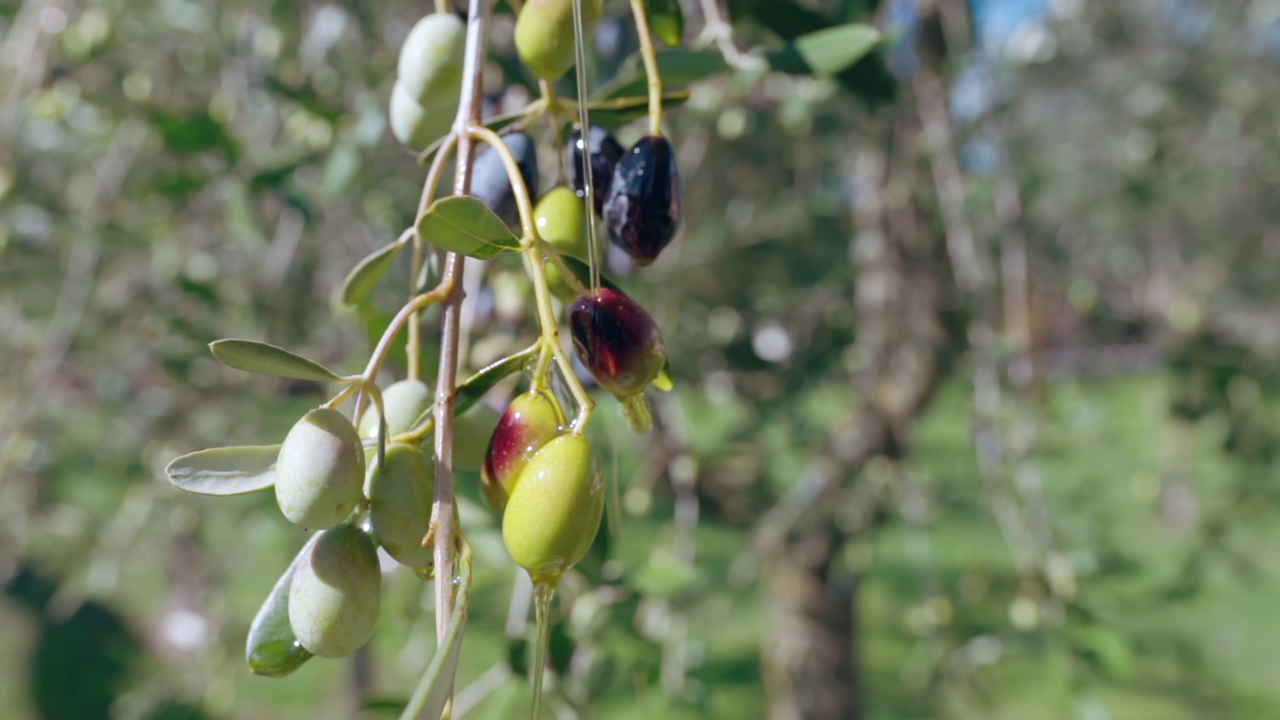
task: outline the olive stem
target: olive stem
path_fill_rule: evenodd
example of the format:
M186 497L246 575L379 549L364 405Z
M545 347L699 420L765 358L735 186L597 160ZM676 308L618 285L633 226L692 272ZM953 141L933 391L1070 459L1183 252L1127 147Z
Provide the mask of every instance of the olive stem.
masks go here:
M480 140L497 152L507 173L517 205L523 234L525 238L537 237L531 198L529 192L514 156L498 134L484 126L472 125L467 131L470 139Z
M635 21L642 56L647 76L649 103L649 121L651 134L660 134L663 109L662 104L662 83L657 61L655 48L648 23L644 0L631 0L630 4Z
M449 0L435 0L434 4L435 6L435 12L443 14L449 12Z
M409 293L411 300L419 291L418 285L424 259L424 239L418 235L416 229L417 221L425 212L434 198L437 191L445 160L451 154L456 143L456 135L450 133L435 156L425 180L415 220L415 225L406 232L412 232L413 247L409 279ZM415 311L410 319L407 341L406 357L409 379L419 379L421 371L421 331L420 312Z
M454 578L455 512L453 479L453 416L458 358L460 315L463 293L458 292L466 256L451 252L446 257L440 285L447 288L444 302L435 406L435 493L432 511L432 522L437 531L433 545L437 642L441 646L446 640L455 605ZM487 24L490 7L488 0L471 0L468 10L466 47L459 107L453 129L459 136L454 188L455 195L469 194L474 158L474 143L466 128L480 123L480 107L482 96L482 76ZM451 689L453 677L448 680Z
M450 295L455 287L453 277L446 277L439 286L430 291L418 295L401 308L382 335L361 377L360 383L369 383L375 379L391 348L391 344L413 314L432 303L442 301ZM357 402L355 416L357 420L364 409L363 396Z
M548 385L548 373L553 353L549 345L540 338L539 343L541 347L538 360L532 378L533 390L545 390Z
M546 253L549 260L555 265L571 288L578 294L585 294L589 291L573 271L566 264L558 248L546 241L539 239L536 244L537 249Z
M560 126L561 119L560 114L561 107L551 83L546 80L538 80L541 93L547 112L551 117L553 128L553 137L559 159L559 165L561 173L561 182L569 184L568 163L565 148Z
M532 276L542 338L550 347L552 353L579 408L574 428L575 432L581 433L589 420L594 407L594 403L576 376L571 362L561 346L559 338L559 332L550 298L550 292L545 271L538 248L534 246L526 249L529 268Z
M359 388L359 384L355 382L348 384L339 392L335 396L325 403L322 407L330 409L334 409L344 401Z

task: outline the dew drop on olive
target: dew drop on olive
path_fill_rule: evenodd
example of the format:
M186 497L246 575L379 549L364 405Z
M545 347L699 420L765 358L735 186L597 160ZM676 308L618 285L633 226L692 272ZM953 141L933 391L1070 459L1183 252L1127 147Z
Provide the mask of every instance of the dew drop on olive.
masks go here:
M518 213L513 190L501 158L492 148L486 147L477 156L472 169L470 194L479 199L507 223L514 224L518 221ZM529 192L531 202L537 202L538 169L536 145L528 134L521 132L512 132L502 136L503 141L516 160L520 173Z
M348 419L336 410L321 408L310 412L295 424L285 439L277 459L275 493L281 512L292 522L308 529L330 528L342 522L355 507L360 498L365 470L365 459L356 430Z
M675 155L667 139L659 135L646 135L626 152L615 168L603 212L613 242L642 266L651 264L675 234L681 215L681 190Z
M423 568L432 566L432 546L423 547L420 542L429 530L435 484L433 464L421 450L406 444L394 443L387 447L382 465L374 464L370 471L368 487L370 523L373 534L386 552L399 563L411 568Z
M415 379L405 379L391 384L382 390L383 410L390 436L403 433L411 429L415 420L432 405L432 391L426 383ZM378 414L376 407L371 402L362 415L358 427L359 435L364 438L376 438Z
M511 557L536 580L555 583L563 573L579 561L589 549L599 529L604 503L604 487L590 442L578 435L566 434L553 439L534 455L522 471L508 502L502 525L503 541Z
M516 21L514 38L517 51L521 59L539 78L553 82L575 65L574 21L572 0L526 0ZM586 43L593 36L602 14L603 0L582 0L583 31Z
M483 494L491 506L499 513L503 513L511 493L522 471L532 456L550 441L562 432L565 422L557 403L543 391L530 391L515 398L500 418L491 438L481 472Z
M409 32L401 48L397 68L397 82L418 105L429 108L437 107L452 99L455 105L461 89L467 25L458 16L446 13L436 13L421 18Z
M594 206L598 214L602 213L605 201L609 192L616 165L624 153L622 146L608 131L601 127L593 125L589 130L587 143L590 155L591 174ZM585 184L582 169L583 142L580 130L575 130L570 140L568 151L568 166L570 182L579 197L585 197Z
M325 531L299 565L291 582L288 606L289 622L301 645L315 655L333 658L348 655L366 643L372 635L379 615L381 596L381 576L376 549L371 538L355 527L342 526Z

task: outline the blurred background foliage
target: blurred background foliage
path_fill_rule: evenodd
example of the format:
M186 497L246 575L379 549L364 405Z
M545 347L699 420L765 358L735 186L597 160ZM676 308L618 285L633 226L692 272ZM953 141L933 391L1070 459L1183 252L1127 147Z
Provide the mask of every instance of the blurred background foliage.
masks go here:
M1280 4L1272 0L862 0L731 0L718 9L733 29L705 21L714 3L685 1L685 49L668 80L694 94L669 120L685 181L685 229L657 265L634 275L615 257L611 269L665 328L677 391L653 397L657 431L637 440L606 401L593 431L619 495L606 534L563 590L552 645L557 716L596 718L1271 718L1280 713L1278 522L1279 205ZM380 631L360 662L312 661L287 681L252 677L241 656L249 619L304 537L278 515L269 494L224 500L181 495L160 473L174 455L209 446L277 442L322 389L222 370L205 345L222 336L265 339L354 372L404 293L403 270L358 311L339 309L331 293L351 265L411 223L424 171L386 132L385 107L400 41L429 4L151 0L0 0L0 638L0 704L9 718L318 718L385 715L403 701L434 647L429 588L404 570L389 571ZM466 636L455 717L521 717L528 699L519 612L509 613L514 573L487 508L467 503L462 522L478 551L474 612ZM465 373L531 338L518 267L471 263ZM801 34L854 20L876 24L885 37L872 56L831 76L775 71L759 61ZM511 16L494 15L489 111L519 107L531 87L511 48ZM634 66L635 39L623 3L612 3L593 47L590 76L601 85ZM462 494L476 499L475 474L461 475ZM618 130L625 145L643 132L635 123ZM557 162L546 142L544 190Z

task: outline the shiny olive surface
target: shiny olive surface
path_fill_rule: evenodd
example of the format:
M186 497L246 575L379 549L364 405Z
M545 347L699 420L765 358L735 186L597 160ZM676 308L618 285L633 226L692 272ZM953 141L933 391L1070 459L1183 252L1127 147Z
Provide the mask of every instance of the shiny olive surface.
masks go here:
M681 186L674 153L668 141L660 135L647 135L639 140L616 165L603 212L613 242L642 266L651 264L675 235L681 216Z

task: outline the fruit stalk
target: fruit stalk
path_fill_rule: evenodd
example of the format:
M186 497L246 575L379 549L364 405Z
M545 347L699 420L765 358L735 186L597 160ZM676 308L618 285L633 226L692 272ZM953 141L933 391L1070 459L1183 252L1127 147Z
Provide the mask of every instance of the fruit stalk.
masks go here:
M662 100L662 83L656 57L656 52L648 23L644 0L631 0L630 4L635 22L648 84L650 134L657 134L661 132L662 115L663 111Z
M594 408L594 403L576 376L571 362L560 343L558 327L550 298L550 292L545 269L540 257L541 253L536 247L525 249L527 256L527 268L531 273L534 289L542 342L550 348L554 359L560 368L565 381L579 407L579 411L573 426L579 433L585 427Z
M435 529L434 547L436 623L438 644L445 642L454 608L454 554L455 538L452 439L462 295L459 291L465 256L450 252L446 257L441 285L449 289L444 303L435 412L435 493L432 511L432 525ZM491 4L486 0L473 0L468 9L467 34L461 95L453 132L459 136L454 192L458 195L469 194L475 143L464 129L480 123L481 80L487 22Z

